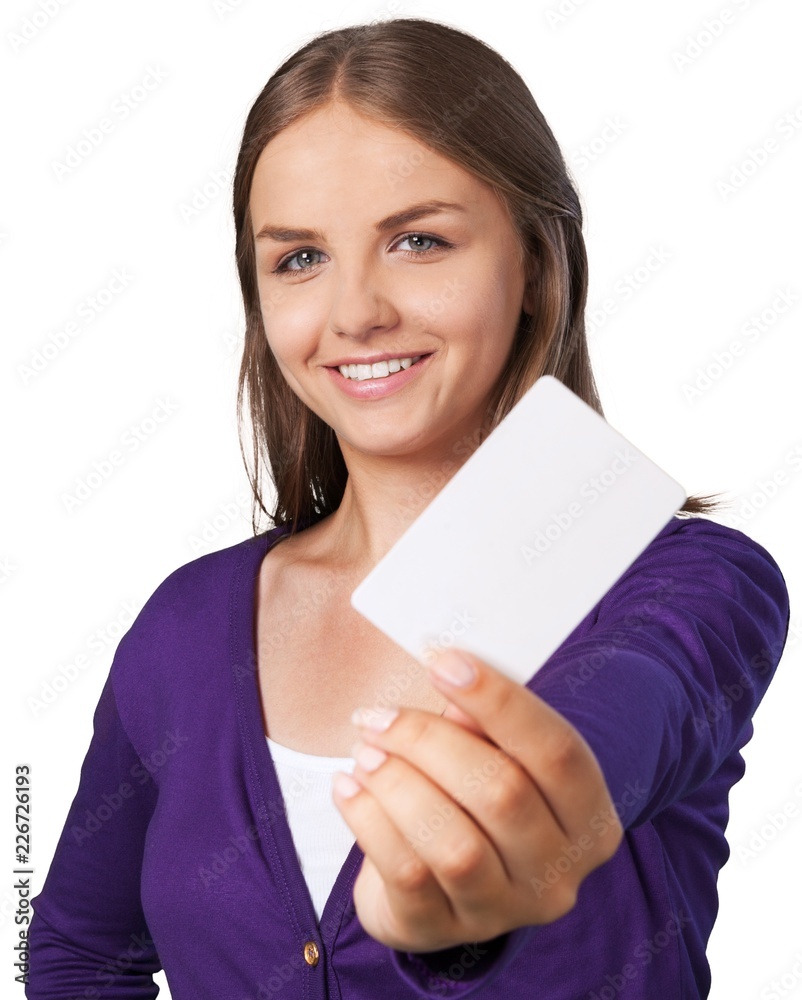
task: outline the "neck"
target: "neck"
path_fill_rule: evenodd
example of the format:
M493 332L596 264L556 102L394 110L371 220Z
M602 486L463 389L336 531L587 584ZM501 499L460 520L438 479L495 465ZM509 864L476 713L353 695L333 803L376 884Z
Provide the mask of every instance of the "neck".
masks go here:
M431 448L426 456L418 452L413 456L371 456L356 451L340 442L349 474L341 504L326 520L329 526L327 535L332 561L364 577L389 550L477 448L480 442L480 433L477 429L460 435L445 447Z

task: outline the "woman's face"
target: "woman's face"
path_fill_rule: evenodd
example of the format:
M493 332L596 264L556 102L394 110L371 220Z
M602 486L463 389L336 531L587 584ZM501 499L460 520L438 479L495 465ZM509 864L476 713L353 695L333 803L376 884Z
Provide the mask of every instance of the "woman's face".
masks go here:
M340 102L308 115L270 140L257 162L250 197L262 315L268 343L289 385L302 401L335 431L347 461L349 448L371 455L438 455L481 427L489 398L509 354L522 308L532 312L511 220L492 189L405 133L362 117ZM372 377L397 366L388 362L366 380L345 380L337 365L375 361L377 356L398 359L423 357L419 363L382 378ZM435 201L452 203L452 208L433 207Z

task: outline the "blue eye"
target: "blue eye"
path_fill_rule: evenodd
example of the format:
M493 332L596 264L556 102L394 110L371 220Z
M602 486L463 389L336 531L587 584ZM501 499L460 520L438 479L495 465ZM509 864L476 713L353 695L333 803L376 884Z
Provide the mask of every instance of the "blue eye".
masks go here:
M273 273L283 273L289 271L311 270L315 265L311 267L298 267L294 268L286 267L289 262L300 258L304 255L309 255L320 254L320 251L310 248L302 248L290 256L283 259L275 269Z
M274 274L299 273L304 270L313 272L320 262L309 263L308 256L321 255L321 251L310 247L298 249L292 254L282 259L273 271ZM454 245L439 238L423 233L416 232L407 234L399 239L393 246L397 246L401 243L412 240L429 242L430 246L415 250L401 250L400 252L412 257L421 257L436 253L444 249L451 249ZM296 261L300 264L304 259L310 265L293 267L288 266L292 261Z
M404 242L410 240L422 240L427 241L432 244L445 245L444 242L435 238L422 233L413 233L402 238L399 242ZM426 254L434 247L429 247L424 249L419 249L418 253Z

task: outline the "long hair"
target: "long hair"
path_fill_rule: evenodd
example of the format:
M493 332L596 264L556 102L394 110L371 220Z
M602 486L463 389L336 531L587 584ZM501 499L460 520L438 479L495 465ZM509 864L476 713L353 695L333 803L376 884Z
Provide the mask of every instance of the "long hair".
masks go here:
M260 302L256 278L254 238L249 202L255 165L266 144L290 124L334 101L342 101L369 119L402 130L488 184L504 202L514 225L527 279L533 283L537 305L533 316L522 311L510 355L493 391L478 442L494 428L541 375L552 374L603 417L603 412L590 362L585 328L588 270L579 199L554 136L523 79L499 53L470 34L430 19L402 18L330 30L318 35L287 58L269 79L247 115L233 182L237 266L244 304L246 326L237 397L240 446L253 493L253 531L261 510L277 525L289 523L293 533L301 522L314 523L339 508L349 474L334 431L299 399L286 382L269 347L262 318L272 304ZM707 514L718 506L713 495L687 497L680 513ZM262 486L262 462L266 460L276 495L272 513L265 508ZM251 425L250 464L243 442L242 416L246 394Z

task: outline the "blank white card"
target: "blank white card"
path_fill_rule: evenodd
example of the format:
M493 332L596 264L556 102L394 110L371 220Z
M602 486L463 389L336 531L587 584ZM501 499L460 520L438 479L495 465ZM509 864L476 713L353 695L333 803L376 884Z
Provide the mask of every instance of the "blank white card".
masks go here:
M685 502L686 490L557 379L543 375L534 384L447 483L352 593L351 605L422 664L431 656L427 649L454 645L468 650L524 685L569 635Z

